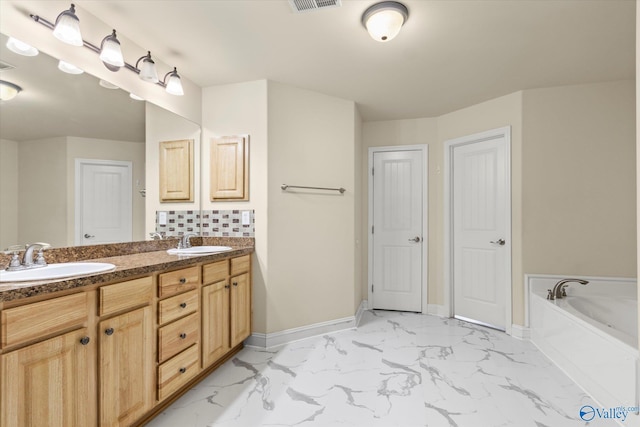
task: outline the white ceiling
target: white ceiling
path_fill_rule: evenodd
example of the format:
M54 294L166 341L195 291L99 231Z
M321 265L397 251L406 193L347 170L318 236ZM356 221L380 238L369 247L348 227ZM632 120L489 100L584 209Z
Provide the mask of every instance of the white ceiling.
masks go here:
M77 0L78 4L169 64L175 64L180 72L202 87L261 79L269 79L355 101L365 121L436 116L522 89L571 84L635 78L635 0L403 0L411 13L408 21L397 38L387 43L374 42L360 23L362 13L374 0L342 0L342 7L295 14L286 0L147 1L137 0L99 1Z

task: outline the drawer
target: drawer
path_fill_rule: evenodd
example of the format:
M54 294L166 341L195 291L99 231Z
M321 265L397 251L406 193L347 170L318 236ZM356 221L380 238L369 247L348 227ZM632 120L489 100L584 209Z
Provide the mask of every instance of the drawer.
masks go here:
M198 358L199 352L198 345L194 345L189 348L170 360L164 363L158 367L158 400L161 400L170 395L180 388L196 375L199 370L199 362Z
M200 283L200 268L199 266L192 267L165 273L159 275L158 296L161 297L172 295L178 293L184 292L188 290L195 289Z
M150 303L153 296L153 278L149 276L116 284L104 286L99 289L99 315L103 316Z
M208 284L213 283L224 280L227 278L229 271L229 259L220 261L204 265L203 268L203 284Z
M75 327L85 326L88 318L88 296L86 292L75 294L4 310L1 312L2 330L2 347L9 346L32 340Z
M199 315L195 313L162 327L158 331L158 358L160 363L170 358L198 341L199 331Z
M247 255L231 259L231 276L233 276L244 272L248 272L250 270L251 260L251 255Z
M177 295L161 301L158 304L158 324L164 324L170 322L191 313L195 312L198 307L198 290L194 290L181 294Z

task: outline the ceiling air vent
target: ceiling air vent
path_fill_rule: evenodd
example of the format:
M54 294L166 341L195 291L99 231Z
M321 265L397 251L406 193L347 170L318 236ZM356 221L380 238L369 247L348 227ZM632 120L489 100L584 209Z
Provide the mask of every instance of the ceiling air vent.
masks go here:
M288 0L294 12L300 13L301 12L306 12L314 10L328 8L337 7L341 7L341 0Z
M15 68L15 66L9 64L2 61L0 61L0 72L2 71L6 71Z

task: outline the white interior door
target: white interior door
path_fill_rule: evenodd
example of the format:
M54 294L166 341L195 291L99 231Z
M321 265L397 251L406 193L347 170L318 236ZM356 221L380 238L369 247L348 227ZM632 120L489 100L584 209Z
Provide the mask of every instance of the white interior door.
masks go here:
M418 150L404 151L373 152L373 196L372 261L372 308L420 312L422 308L423 258L423 248L425 244L423 237L423 189L424 175L423 152Z
M75 244L84 245L132 241L132 162L121 161L76 159L76 177L75 194L76 212L75 227L76 231Z
M452 204L451 208L453 240L452 254L453 258L452 272L454 317L464 320L469 320L499 329L505 330L506 316L506 297L511 294L504 289L510 289L510 233L509 164L506 135L478 141L453 147L452 166Z

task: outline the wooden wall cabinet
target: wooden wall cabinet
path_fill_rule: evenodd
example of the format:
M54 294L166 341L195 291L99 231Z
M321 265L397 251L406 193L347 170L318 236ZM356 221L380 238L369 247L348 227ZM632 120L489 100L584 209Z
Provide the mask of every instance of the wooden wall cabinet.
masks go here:
M194 163L193 140L179 140L177 141L166 141L160 142L159 166L160 180L160 202L193 202L194 184Z
M240 136L229 136L217 138L212 138L211 143L210 184L210 195L211 201L232 200L236 200L244 201L249 200L249 135L242 135Z

